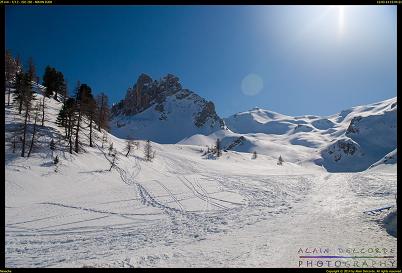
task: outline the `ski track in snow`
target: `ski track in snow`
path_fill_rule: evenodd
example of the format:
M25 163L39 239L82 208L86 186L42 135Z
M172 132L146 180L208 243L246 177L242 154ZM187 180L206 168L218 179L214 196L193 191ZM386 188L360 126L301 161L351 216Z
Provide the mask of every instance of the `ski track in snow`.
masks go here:
M384 235L375 218L362 214L362 204L367 198L380 199L376 192L388 189L392 198L396 189L395 176L385 176L359 174L292 175L241 176L212 174L192 175L178 175L177 179L189 190L188 196L173 193L162 181L155 181L166 194L157 196L150 191L145 184L137 182L127 183L129 177L123 169L118 170L123 181L138 193L138 198L134 198L143 206L132 206L132 213L120 213L102 209L48 202L34 205L46 206L51 212L51 207L62 207L71 212L81 210L81 214L56 215L24 222L6 223L6 265L12 267L22 265L36 267L47 267L58 266L63 263L74 266L127 267L179 266L297 266L295 259L297 247L319 246L340 245L345 225L354 229L369 233L368 242L358 238L349 237L344 246L359 246L363 244L372 245L372 239L382 244L381 238L392 245L397 241ZM234 202L213 197L202 184L213 181L217 182L221 188L221 192L231 192L242 195L246 203ZM30 222L39 221L43 223L51 217L72 217L77 215L86 219L36 228L25 228L21 226ZM130 222L123 224L84 226L86 224L113 216L124 218ZM198 211L188 211L182 201L190 197L200 199L204 204L203 209ZM144 206L160 211L155 219L130 218L139 215L150 216L153 213L135 214L136 210L141 210ZM193 244L205 245L204 241L209 241L210 245L196 251L189 246ZM244 239L236 240L238 234L248 233L249 243L245 245ZM67 227L78 222L82 226L76 227ZM208 247L215 250L208 254ZM257 232L254 237L248 232Z
M396 249L396 239L386 232L381 223L387 211L366 215L364 211L395 204L397 173L366 172L356 173L331 173L287 163L280 167L270 158L259 155L258 159L250 161L250 155L230 151L217 160L204 159L199 152L179 145L155 145L157 155L153 162L146 162L137 154L126 159L121 153L115 167L108 173L110 160L105 149L98 146L95 141L95 147L73 159L67 154L62 158L58 173L43 164L50 159L33 156L30 160L10 157L6 160L5 255L6 267L233 267L298 267L298 249L309 247L383 247ZM114 146L121 151L125 141L113 138Z

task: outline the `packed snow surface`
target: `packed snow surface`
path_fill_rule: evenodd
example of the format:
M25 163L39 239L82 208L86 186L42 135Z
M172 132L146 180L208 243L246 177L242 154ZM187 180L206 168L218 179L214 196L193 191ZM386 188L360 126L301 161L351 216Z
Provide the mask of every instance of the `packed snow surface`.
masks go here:
M59 142L55 153L61 159L56 171L48 144L39 145L31 158L21 158L6 145L5 179L5 267L299 267L300 248L328 248L334 251L339 248L381 248L396 251L397 239L388 233L381 222L387 212L367 216L364 211L394 204L397 184L396 164L355 173L328 173L325 169L314 164L296 164L298 156L300 161L308 157L309 149L299 144L288 150L288 157L295 159L293 163L285 159L284 165L277 165L277 155L259 154L254 160L249 152L228 150L219 158L203 155L206 145L211 144L211 138L201 135L192 136L200 145L164 144L151 143L157 155L151 163L143 159L144 142L140 140L140 148L126 158L123 151L125 140L108 135L118 152L117 166L109 172L108 143L103 149L98 138L95 147L84 146L86 152L70 155ZM52 134L54 138L64 132L53 123L62 104L48 98L48 134L40 139L47 144ZM15 110L6 106L6 142L9 135L8 130L16 124ZM216 135L222 134L234 140L243 134L218 131ZM256 132L252 137L255 142L262 141L268 136ZM315 123L323 131L332 123L324 120ZM289 125L268 127L278 133ZM387 267L396 267L396 258L387 260ZM266 113L257 117L264 122L272 118ZM271 143L269 147L280 148L280 143ZM321 140L317 138L310 146L319 145ZM253 144L246 135L245 146ZM301 136L293 141L310 141ZM299 133L310 133L303 129Z

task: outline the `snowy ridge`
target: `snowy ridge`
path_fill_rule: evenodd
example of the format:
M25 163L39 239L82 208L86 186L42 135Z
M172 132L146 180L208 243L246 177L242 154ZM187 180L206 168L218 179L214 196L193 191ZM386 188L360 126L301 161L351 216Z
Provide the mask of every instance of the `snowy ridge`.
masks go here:
M308 116L293 117L258 108L254 108L249 111L239 113L224 119L228 130L220 130L207 136L197 135L185 138L178 143L182 144L204 145L212 145L217 138L221 138L223 143L231 143L233 139L243 136L245 140L241 145L237 145L233 150L252 153L253 151L274 157L285 156L285 160L296 163L307 164L313 163L332 172L349 171L362 171L366 169L396 148L396 120L397 102L394 98L380 102L352 108L333 115L324 117Z

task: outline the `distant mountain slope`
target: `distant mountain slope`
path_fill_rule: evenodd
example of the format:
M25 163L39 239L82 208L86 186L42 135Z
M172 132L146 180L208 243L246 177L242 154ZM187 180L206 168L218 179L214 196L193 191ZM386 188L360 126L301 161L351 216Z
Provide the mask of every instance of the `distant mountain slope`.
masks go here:
M379 103L353 108L348 115L348 119L343 120L344 125L348 124L346 131L342 130L342 135L335 139L333 143L324 148L321 152L323 159L323 166L330 171L362 171L370 167L371 165L380 160L389 153L395 150L397 146L397 105L396 100L389 100Z
M290 131L296 125L306 123L303 121L299 121L292 117L283 115L278 113L262 109L256 107L248 111L238 113L229 117L224 120L229 129L235 132L244 134L249 133L255 133L278 134L284 134Z
M240 144L230 146L234 150L244 152L256 152L277 157L281 154L285 159L296 163L311 162L324 167L331 172L354 171L361 171L365 170L391 152L396 149L397 125L397 101L395 97L384 101L367 105L357 106L327 117L311 116L311 115L295 117L280 114L272 111L256 108L230 116L224 120L228 130L219 131L206 136L197 135L183 139L180 144L212 145L217 138L221 138L223 144L228 143L227 146L240 137L244 138ZM378 164L384 164L381 160Z
M216 114L213 102L208 101L187 89L183 89L178 78L173 75L169 74L159 81L153 80L148 75L142 74L138 79L136 84L128 90L125 98L117 104L112 107L112 113L110 127L113 134L122 138L133 138L148 139L160 143L175 143L186 137L196 134L209 134L224 127L223 120Z

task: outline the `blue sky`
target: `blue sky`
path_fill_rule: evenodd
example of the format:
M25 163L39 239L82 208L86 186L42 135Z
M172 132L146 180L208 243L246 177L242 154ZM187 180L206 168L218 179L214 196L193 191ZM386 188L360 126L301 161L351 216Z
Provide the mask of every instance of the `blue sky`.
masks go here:
M328 115L353 106L375 102L396 96L396 56L397 51L396 16L396 6L383 5L379 6L31 6L6 6L6 47L26 61L31 55L36 63L40 77L48 64L63 72L68 81L71 93L77 80L90 85L96 94L103 91L109 95L111 102L117 102L124 97L128 87L133 85L140 73L146 73L156 80L168 73L173 73L179 77L183 86L214 102L219 115L224 117L256 106L290 115Z

